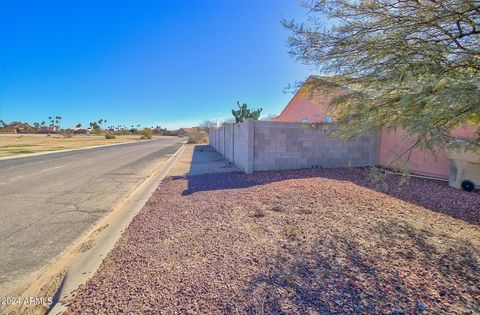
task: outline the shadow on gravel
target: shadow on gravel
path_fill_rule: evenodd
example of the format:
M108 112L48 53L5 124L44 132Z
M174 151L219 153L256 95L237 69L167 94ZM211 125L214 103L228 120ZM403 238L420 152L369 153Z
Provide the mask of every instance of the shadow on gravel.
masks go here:
M367 237L370 242L386 242L381 246L397 250L380 255L374 247L370 247L345 235L332 235L325 239L318 239L314 248L302 246L301 242L291 242L286 246L286 250L277 254L272 265L254 279L244 293L245 300L249 301L246 306L248 313L256 314L307 313L334 314L419 314L423 311L431 311L449 309L451 301L462 301L466 311L470 309L479 311L480 305L476 299L480 292L480 288L475 285L480 279L480 262L475 258L474 253L478 256L478 250L472 244L461 239L448 239L446 251L437 249L436 245L426 245L435 241L422 230L418 230L399 221L393 221L389 227L378 225L378 230ZM232 308L227 304L226 309Z
M392 175L386 179L384 185L378 187L369 180L369 168L340 168L336 169L313 169L259 172L249 175L239 172L192 175L188 175L188 188L181 195L189 195L196 192L229 189L236 189L252 187L285 180L294 179L322 178L333 180L350 182L357 185L384 193L407 202L421 206L433 211L445 214L455 218L463 220L472 224L480 225L480 193L471 193L449 187L447 182L412 177L402 185L400 176Z

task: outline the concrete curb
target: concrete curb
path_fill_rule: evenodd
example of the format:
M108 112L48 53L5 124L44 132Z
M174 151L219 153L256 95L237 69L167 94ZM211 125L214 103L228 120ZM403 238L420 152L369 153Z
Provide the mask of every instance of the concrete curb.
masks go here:
M186 148L187 143L183 142L180 148L166 160L142 183L134 190L113 210L98 222L72 245L59 259L44 271L40 277L24 292L22 296L42 296L41 288L50 281L66 270L60 285L55 294L49 310L44 310L49 314L59 314L64 312L67 308L65 304L71 293L88 280L93 275L109 252L113 249L125 229L136 215L143 207L161 182L168 174L176 161ZM40 313L38 309L32 310L27 306L20 309L6 309L6 311L25 313Z
M0 161L21 158L31 157L59 153L77 151L92 149L97 148L113 146L122 145L141 142L157 141L163 139L161 138L155 138L157 139L143 140L139 140L127 142L108 144L95 146L91 146L74 149L68 149L51 151L47 151L25 154L21 154L17 155L0 157Z
M80 285L85 283L95 272L99 267L106 256L112 250L124 231L136 215L143 207L161 182L166 176L178 158L182 154L185 149L185 142L183 145L157 169L154 173L132 192L130 196L120 205L114 210L115 214L113 220L109 220L105 216L103 223L109 222L107 227L102 230L96 237L96 244L87 252L78 259L69 269L59 289L56 294L59 298L57 303L52 306L48 314L61 314L67 309L64 299L68 298ZM98 225L102 228L103 226L101 221ZM89 235L96 232L94 229Z

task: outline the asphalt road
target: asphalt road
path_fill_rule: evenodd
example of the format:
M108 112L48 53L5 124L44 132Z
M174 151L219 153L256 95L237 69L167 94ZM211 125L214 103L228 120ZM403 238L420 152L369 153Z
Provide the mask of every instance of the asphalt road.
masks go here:
M122 200L139 184L144 181L159 164L177 151L181 144L179 138L165 138L152 141L131 143L106 147L5 160L0 160L0 293L7 292L34 272L47 265L59 254L93 225L96 221L114 208L116 204Z

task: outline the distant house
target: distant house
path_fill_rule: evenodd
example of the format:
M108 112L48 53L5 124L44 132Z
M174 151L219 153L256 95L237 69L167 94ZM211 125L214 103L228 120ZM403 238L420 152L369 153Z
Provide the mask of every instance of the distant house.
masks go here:
M152 129L153 134L158 135L165 135L167 132L166 128L162 128L158 126Z
M71 128L71 131L75 134L90 134L92 130L92 128L88 128L74 127L75 128Z
M331 102L334 97L341 94L344 90L316 77L311 77L307 80L307 84L311 80L318 80L315 85L316 87L314 91L306 86L301 87L278 117L273 120L281 122L296 122L315 123L320 122L329 123L334 122L334 113ZM449 178L450 162L447 158L445 150L436 148L435 152L418 149L417 148L412 150L407 166L411 173L441 178ZM381 129L380 154L379 160L380 166L389 167L400 167L400 165L391 165L391 161L397 156L406 150L413 144L413 140L406 136L403 130L390 131ZM464 127L458 128L453 132L458 136L464 138L472 137L475 132L476 126Z
M14 121L8 124L0 120L0 128L2 131L2 133L17 133L21 134L30 133L52 133L56 131L57 127L53 126L37 125L35 127L30 125L31 124L15 121Z
M5 126L5 130L9 132L16 133L28 133L33 131L33 128L27 123L17 122L15 121Z
M54 126L41 126L38 128L38 132L41 133L52 133L56 132L57 128Z

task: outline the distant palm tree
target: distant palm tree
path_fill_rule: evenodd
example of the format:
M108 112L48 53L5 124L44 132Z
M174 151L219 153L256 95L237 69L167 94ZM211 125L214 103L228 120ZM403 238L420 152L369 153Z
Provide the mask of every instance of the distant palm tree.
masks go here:
M62 117L60 116L55 116L55 121L58 128L60 129L60 124Z

